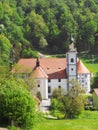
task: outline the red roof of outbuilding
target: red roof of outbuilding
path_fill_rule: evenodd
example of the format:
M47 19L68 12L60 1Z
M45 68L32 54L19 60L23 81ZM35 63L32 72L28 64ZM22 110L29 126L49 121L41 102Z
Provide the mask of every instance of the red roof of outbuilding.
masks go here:
M98 88L93 89L94 93L95 91L96 96L98 96Z

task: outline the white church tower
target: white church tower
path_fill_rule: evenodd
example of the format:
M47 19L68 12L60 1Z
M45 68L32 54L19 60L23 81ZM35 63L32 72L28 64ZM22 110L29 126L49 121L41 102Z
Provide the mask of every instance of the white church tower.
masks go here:
M72 79L77 79L77 52L75 48L74 47L74 42L73 44L74 40L72 36L71 37L71 43L69 47L69 50L66 55L67 65L67 70L66 68L67 75L68 83L67 87L68 85L67 89L69 90L71 86L69 85L69 81Z

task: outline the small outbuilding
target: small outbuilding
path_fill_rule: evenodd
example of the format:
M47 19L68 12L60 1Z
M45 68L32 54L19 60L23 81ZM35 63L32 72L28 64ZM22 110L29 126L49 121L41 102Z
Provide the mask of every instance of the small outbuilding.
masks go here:
M91 92L92 93L93 101L93 106L97 108L98 110L98 88L94 88Z

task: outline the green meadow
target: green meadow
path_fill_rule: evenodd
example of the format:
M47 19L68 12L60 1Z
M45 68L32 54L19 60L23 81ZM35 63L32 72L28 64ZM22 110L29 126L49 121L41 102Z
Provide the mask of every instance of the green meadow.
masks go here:
M44 122L41 123L32 130L98 130L98 119L91 119L93 120L87 119L77 119L79 120L75 119L77 120L48 120Z
M90 71L90 72L95 74L98 73L98 53L93 54L89 53L84 53L86 52L79 54L79 57Z
M36 127L32 130L98 130L98 111L91 111L93 112L89 111L86 111L82 113L78 119L66 120L62 119L64 120L55 120L47 119L44 121L40 123L39 122L37 126L36 124Z

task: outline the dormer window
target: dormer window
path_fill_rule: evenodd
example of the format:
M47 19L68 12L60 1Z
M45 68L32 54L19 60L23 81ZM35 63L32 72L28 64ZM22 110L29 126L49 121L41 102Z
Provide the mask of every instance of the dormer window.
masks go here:
M71 60L72 64L74 61L74 59L72 57Z

